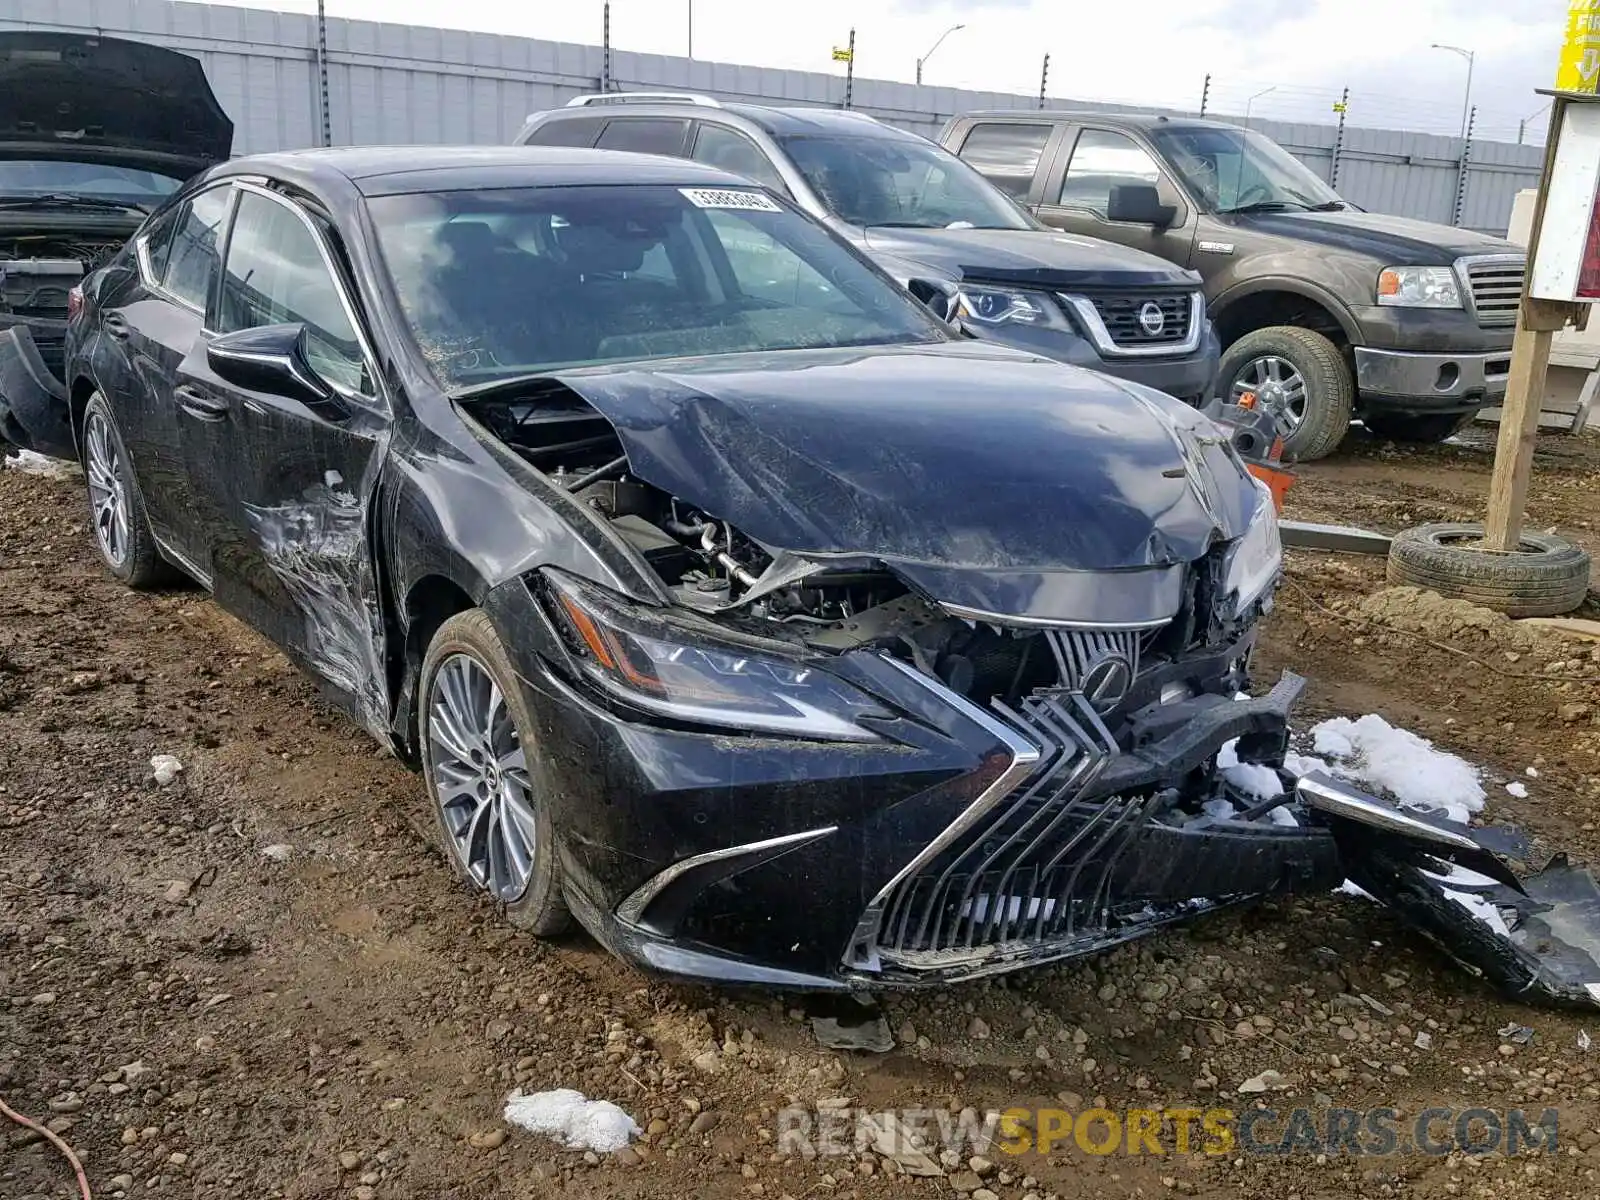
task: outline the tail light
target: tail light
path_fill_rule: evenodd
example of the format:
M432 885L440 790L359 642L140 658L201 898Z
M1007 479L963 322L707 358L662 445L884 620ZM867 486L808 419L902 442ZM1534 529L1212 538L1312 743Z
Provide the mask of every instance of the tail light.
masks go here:
M69 290L67 309L69 321L77 318L83 310L85 297L81 286L76 286Z

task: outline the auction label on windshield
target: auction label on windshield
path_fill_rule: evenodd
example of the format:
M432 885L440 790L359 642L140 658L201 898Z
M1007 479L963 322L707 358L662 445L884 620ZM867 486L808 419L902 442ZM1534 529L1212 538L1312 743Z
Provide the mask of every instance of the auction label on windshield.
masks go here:
M693 204L704 209L730 209L775 212L782 212L781 206L762 193L751 191L696 188L680 188L680 193Z

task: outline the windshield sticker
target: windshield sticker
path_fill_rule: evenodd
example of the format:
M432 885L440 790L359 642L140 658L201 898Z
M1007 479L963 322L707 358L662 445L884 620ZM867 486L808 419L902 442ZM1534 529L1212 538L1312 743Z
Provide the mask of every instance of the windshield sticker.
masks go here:
M680 188L680 193L693 204L704 209L729 209L776 212L783 211L778 204L762 193L753 191L696 188Z

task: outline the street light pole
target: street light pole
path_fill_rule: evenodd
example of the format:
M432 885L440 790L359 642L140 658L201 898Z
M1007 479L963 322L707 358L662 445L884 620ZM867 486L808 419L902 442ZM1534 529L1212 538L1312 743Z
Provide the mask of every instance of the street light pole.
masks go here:
M1272 92L1276 90L1276 84L1263 90L1249 97L1245 108L1244 119L1246 126L1248 125L1251 110L1254 100Z
M943 32L928 51L916 61L916 84L921 86L924 64L950 34L965 28L964 24L955 24Z
M692 60L694 56L693 49L693 0L687 0L687 57Z
M1469 49L1455 46L1435 43L1430 48L1443 50L1457 54L1466 60L1467 66L1466 86L1464 95L1460 137L1466 138L1469 113L1472 81L1475 58L1475 52Z
M1527 123L1533 120L1550 108L1550 104L1546 104L1535 112L1520 120L1517 141L1518 145L1524 144Z

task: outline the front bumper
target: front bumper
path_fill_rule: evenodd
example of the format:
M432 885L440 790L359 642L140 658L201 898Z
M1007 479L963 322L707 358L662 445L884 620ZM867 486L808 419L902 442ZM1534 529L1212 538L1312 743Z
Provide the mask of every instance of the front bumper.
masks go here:
M1073 331L1012 325L996 327L976 327L968 323L962 327L974 336L1150 387L1198 406L1212 397L1220 360L1220 342L1208 319L1197 349L1187 355L1142 358L1101 355L1090 340Z
M1357 388L1365 404L1409 412L1465 412L1496 401L1505 394L1510 365L1510 350L1460 353L1423 353L1358 346L1354 348Z

